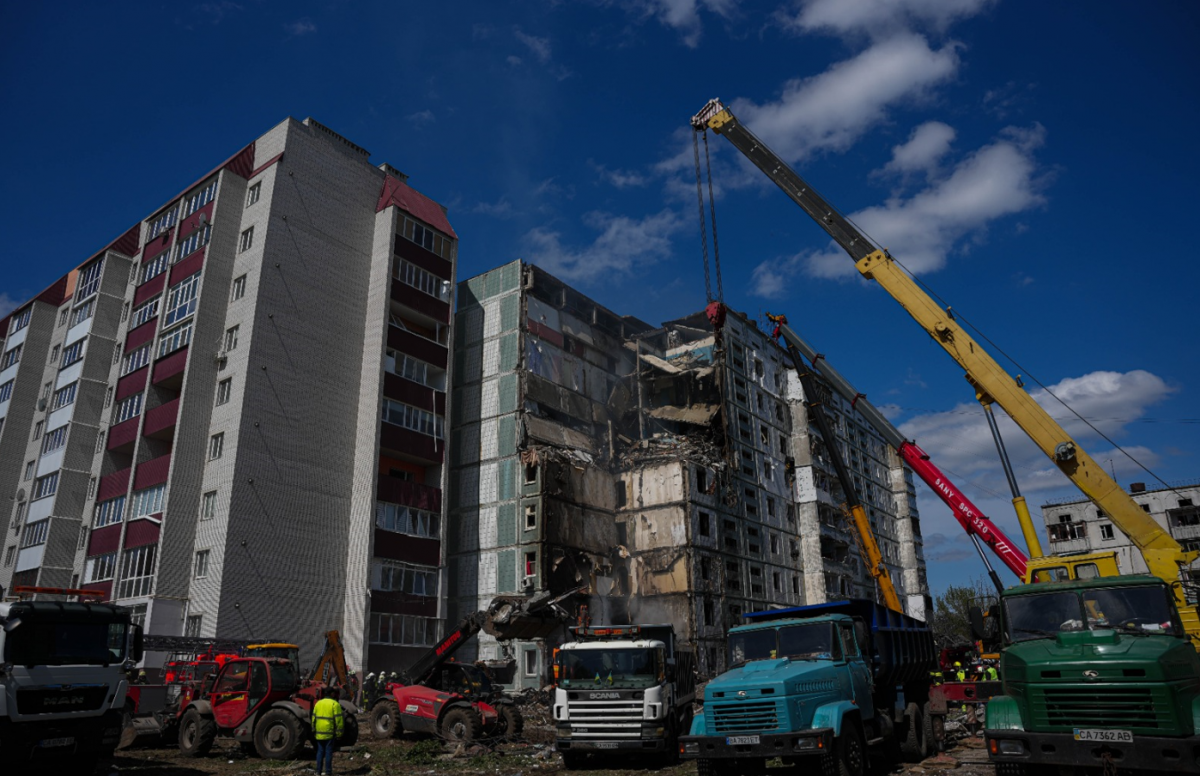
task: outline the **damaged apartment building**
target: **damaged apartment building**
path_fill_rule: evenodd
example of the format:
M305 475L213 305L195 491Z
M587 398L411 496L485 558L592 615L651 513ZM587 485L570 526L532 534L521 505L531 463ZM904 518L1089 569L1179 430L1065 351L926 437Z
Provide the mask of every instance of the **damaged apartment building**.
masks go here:
M745 612L853 596L876 598L873 582L859 555L825 445L807 421L808 409L786 355L753 321L731 311L718 335L702 312L657 327L612 312L533 265L518 260L460 283L453 382L450 493L447 520L447 592L450 623L487 605L497 593L567 595L562 608L574 618L585 608L593 624L669 622L695 650L702 675L723 670L725 633ZM891 573L911 613L923 616L928 598L912 477L895 453L838 398L825 396L833 425ZM500 678L515 688L543 686L549 679L552 642L498 643L481 634L478 657L501 669Z

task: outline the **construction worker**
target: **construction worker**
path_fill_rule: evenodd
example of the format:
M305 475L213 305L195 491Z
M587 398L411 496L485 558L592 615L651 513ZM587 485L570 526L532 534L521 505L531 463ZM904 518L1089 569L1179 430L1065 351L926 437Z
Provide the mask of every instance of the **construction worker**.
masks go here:
M316 746L316 772L319 776L323 775L332 776L332 757L337 738L343 734L344 724L343 709L338 701L336 688L324 687L321 693L322 697L312 708L311 724Z
M371 706L376 698L378 693L376 677L374 672L369 672L364 680L363 686L366 706Z
M986 677L987 681L999 681L999 676L997 668L993 665L989 665L986 670Z
M961 682L965 682L967 676L966 672L963 668L961 662L957 661L954 664L956 681Z
M360 707L362 706L361 685L354 669L347 669L347 680L351 698L351 702Z

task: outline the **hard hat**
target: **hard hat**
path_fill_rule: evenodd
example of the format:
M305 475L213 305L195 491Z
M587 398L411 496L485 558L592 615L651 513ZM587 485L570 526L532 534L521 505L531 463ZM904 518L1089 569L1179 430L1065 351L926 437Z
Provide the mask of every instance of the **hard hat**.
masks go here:
M356 674L354 669L349 669L348 671L348 675L351 676L355 676Z
M370 674L369 672L366 678L369 680L374 679L375 675L372 671Z
M955 667L961 667L961 662L957 661L954 664Z
M399 677L398 676L397 672L393 671L389 674L389 678L395 679Z

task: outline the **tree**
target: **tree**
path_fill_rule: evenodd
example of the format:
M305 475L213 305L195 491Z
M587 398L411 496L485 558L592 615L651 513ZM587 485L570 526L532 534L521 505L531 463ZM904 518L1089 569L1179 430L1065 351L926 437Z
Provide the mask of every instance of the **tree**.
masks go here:
M973 643L969 615L970 607L977 606L986 611L996 600L995 589L985 577L979 577L962 586L952 585L946 588L944 593L935 597L932 625L937 646L943 648Z

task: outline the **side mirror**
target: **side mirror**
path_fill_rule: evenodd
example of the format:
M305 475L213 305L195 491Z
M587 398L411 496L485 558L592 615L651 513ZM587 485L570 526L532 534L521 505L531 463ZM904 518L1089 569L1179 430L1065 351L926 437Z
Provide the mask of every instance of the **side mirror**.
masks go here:
M984 614L979 606L971 606L968 612L971 632L973 639L978 641L986 639Z
M983 633L983 641L987 644L994 644L999 641L1001 637L999 604L989 608L984 624Z
M144 656L144 639L142 626L138 625L132 625L130 657L134 662L140 662Z

